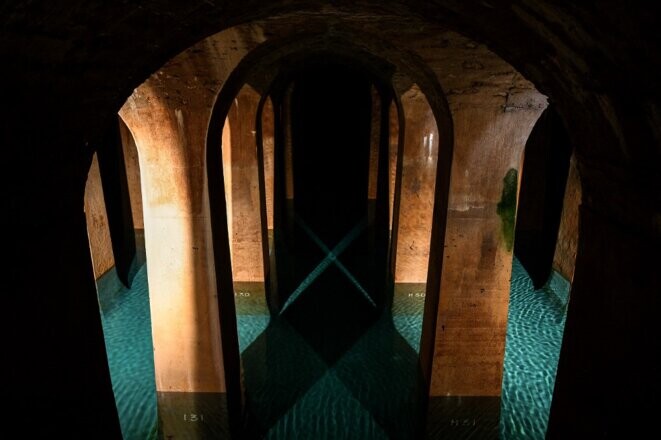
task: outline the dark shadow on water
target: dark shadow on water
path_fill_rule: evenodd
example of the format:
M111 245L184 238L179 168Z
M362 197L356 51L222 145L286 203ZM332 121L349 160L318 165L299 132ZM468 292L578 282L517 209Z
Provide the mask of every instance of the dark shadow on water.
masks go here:
M420 439L420 420L426 401L418 354L396 329L389 308L393 287L387 276L387 243L374 244L374 236L388 240L387 232L373 229L388 222L367 222L369 202L367 196L372 98L370 80L343 67L324 65L311 67L295 78L291 101L291 129L294 199L284 200L282 186L276 193L275 203L282 215L276 218L274 228L277 275L277 291L271 292L280 308L271 311L270 324L242 353L246 400L245 437L250 438L290 439ZM276 155L283 154L285 141L276 145ZM286 171L276 166L275 173L283 176Z
M425 402L422 377L417 354L395 328L389 312L361 324L362 308L347 305L335 325L325 325L329 321L313 314L305 315L310 307L323 308L325 302L320 294L318 300L309 295L305 304L291 310L284 317L274 317L268 327L243 353L244 375L247 398L247 415L246 424L249 438L273 438L284 439L303 438L328 439L351 438L364 439L377 438L416 439ZM292 315L298 319L297 328L289 322ZM313 331L314 326L319 326L319 331ZM332 341L325 345L319 341Z

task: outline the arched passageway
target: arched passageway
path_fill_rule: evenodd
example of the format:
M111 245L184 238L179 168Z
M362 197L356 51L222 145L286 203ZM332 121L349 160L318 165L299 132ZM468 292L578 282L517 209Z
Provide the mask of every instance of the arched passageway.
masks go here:
M263 225L273 224L273 232L267 235L275 237L270 261L263 266L268 268L264 279L269 279L274 290L286 284L280 281L280 272L291 277L291 265L289 273L281 269L292 264L292 252L306 251L299 255L299 271L289 289L282 288L283 299L278 298L278 291L271 291L271 322L264 327L262 333L245 340L246 325L259 320L254 314L254 306L248 316L244 315L251 308L255 292L237 290L236 277L233 284L238 293L234 298L238 314L239 342L243 362L248 410L253 420L247 424L258 433L269 429L286 437L292 428L309 429L316 425L292 423L288 418L301 421L301 414L313 417L314 413L310 413L310 398L332 382L339 385L339 391L332 399L348 399L353 403L350 408L366 404L370 409L365 414L366 423L377 423L374 427L379 432L378 424L373 417L389 426L388 429L400 432L401 435L411 435L412 430L423 428L419 420L422 414L421 404L425 400L417 352L410 345L417 347L419 343L414 335L411 341L406 341L393 326L389 305L385 307L384 301L392 302L392 298L386 299L387 284L392 295L392 269L386 267L394 199L395 173L399 140L393 131L402 122L396 117L393 119L393 94L376 78L376 83L385 95L381 95L360 70L344 67L344 76L349 82L354 74L367 86L362 128L359 123L353 125L366 141L363 167L355 166L354 179L364 181L360 185L344 183L344 187L356 201L355 207L346 207L343 200L347 195L337 197L346 161L351 161L356 153L355 141L348 138L353 132L338 122L338 118L346 122L347 103L336 99L331 107L338 113L334 115L326 108L327 101L316 99L306 102L319 112L295 110L292 97L297 84L314 83L321 76L329 81L334 77L330 75L310 75L310 63L332 68L332 61L337 55L325 54L313 58L316 62L299 55L297 65L308 67L299 68L288 67L285 80L282 75L276 82L281 89L266 89L274 92L273 107L276 112L273 119L282 125L275 127L275 173L265 172L265 200L270 192L268 182L275 175L273 202L269 201L262 212L273 212L273 221L268 213ZM321 193L335 199L334 210L341 210L350 217L363 212L363 219L356 218L347 226L351 230L340 233L340 228L334 232L340 236L331 238L340 241L339 246L333 251L307 223L304 217L296 213L296 205L305 213L306 209L315 228L332 232L337 222L329 223L323 215L317 215L320 209L309 209L315 195L308 191L307 185L325 188ZM228 103L229 113L234 112L237 104L243 108L254 109L243 100L254 92L248 92L245 87L228 86L216 101L218 108L223 109L223 103ZM272 124L270 116L264 118L265 110L260 103L256 118L251 109L244 113L242 121L260 120L253 135L257 138L257 163L267 150L260 145L267 130L262 129ZM320 146L313 139L318 139L320 126L340 133L318 143L329 147L327 160L314 166L305 156L314 156L321 153L314 150ZM223 110L215 109L210 132L209 164L217 163L218 151L214 148L217 139L218 127L214 122L223 120ZM329 98L331 105L338 94L348 101L349 109L355 96L345 90L347 81L339 83L335 94L317 89L317 94ZM227 133L229 121L229 135L223 137L223 158L226 158L229 146L225 141L234 136L234 129L242 125L232 124L236 117L227 120L224 130ZM391 387L378 386L394 374L408 379L400 381L397 393L388 394ZM329 295L328 281L347 281L353 292L343 289ZM431 152L431 142L425 144L426 163L434 163L430 176L435 179L435 154ZM245 226L231 221L228 224L232 237L242 233L237 230ZM332 431L340 435L351 423L318 433L329 436ZM228 220L238 206L234 200L225 206ZM274 390L273 383L288 383L277 396L267 391ZM297 119L308 118L308 123L299 125L299 133L289 124ZM319 284L329 266L338 268L340 276L336 272ZM396 408L400 408L399 427L391 423L396 419L390 416ZM317 314L306 313L305 307L297 312L296 309L306 301ZM373 391L366 393L357 391L367 383L374 383ZM210 184L220 170L212 166L209 173ZM342 257L338 255L342 247L355 248ZM374 345L381 346L380 357L373 358ZM345 357L344 368L339 370L340 378L334 368ZM239 100L232 103L232 90L239 90ZM353 316L353 328L347 328L346 316ZM381 269L373 257L381 251ZM223 223L215 223L214 229L222 234ZM212 207L218 187L210 191ZM358 402L345 387L361 395ZM288 344L298 347L300 353L295 356ZM406 353L401 362L393 364L390 361ZM323 118L311 124L313 114L319 114ZM435 120L428 104L425 110L432 121ZM231 261L243 265L235 252ZM291 324L297 320L309 329L301 328ZM351 418L361 414L350 411L344 415ZM330 307L322 307L318 300L327 301ZM315 180L326 172L325 182ZM410 141L415 143L417 134L414 130ZM320 206L327 213L334 212L327 206ZM337 59L347 62L346 53ZM300 377L292 376L292 371L299 371ZM298 359L301 366L289 365ZM307 144L299 141L307 134ZM267 375L263 365L271 365ZM240 276L233 266L233 277ZM306 132L300 128L317 128ZM229 187L225 173L225 190ZM337 219L342 217L342 213L334 213ZM427 214L431 224L431 208ZM300 266L309 266L308 270L301 270ZM273 279L276 271L278 275L277 283ZM241 290L249 286L241 282ZM262 96L262 103L271 102ZM305 183L305 174L312 181ZM390 284L386 275L388 271L391 278ZM236 170L232 167L232 181ZM290 427L282 433L282 426ZM324 318L315 324L314 319ZM393 341L400 340L393 348ZM416 148L410 154L417 155ZM355 190L362 184L363 190ZM383 244L375 246L375 240ZM402 351L396 357L393 352ZM299 200L294 195L303 195ZM264 163L269 162L265 154ZM418 328L417 339L421 337ZM232 329L225 326L223 331ZM227 173L227 165L222 172ZM426 257L422 263L426 267ZM363 362L355 362L362 357ZM318 413L315 417L325 417ZM395 152L393 157L388 150ZM430 195L433 197L433 184ZM233 155L235 146L231 145Z
M526 144L524 156L515 233L514 252L530 275L536 288L541 288L551 275L552 268L561 264L560 259L570 260L563 263L563 275L570 279L573 272L571 256L556 255L556 251L561 222L563 218L563 205L565 201L565 193L575 191L574 182L567 189L567 181L570 171L571 144L563 124L554 108L549 108L538 120ZM566 236L561 236L565 246L574 245L578 237L568 237L569 231L563 231ZM578 201L570 200L566 209L572 209ZM575 227L574 234L579 233ZM565 212L565 218L570 216Z
M658 12L634 5L620 6L587 3L569 6L544 1L503 3L473 2L379 2L361 1L320 10L318 2L232 2L228 4L153 2L143 8L128 4L101 5L72 1L45 6L34 3L10 2L3 6L2 50L8 79L19 98L4 109L0 138L10 154L7 162L26 172L11 184L10 210L17 261L28 262L11 275L15 281L33 280L15 300L18 319L11 323L21 336L12 346L12 373L26 388L18 395L21 409L34 408L34 402L20 397L39 395L46 420L39 427L46 435L67 429L86 437L116 437L118 431L104 352L82 207L84 184L93 150L126 97L148 75L181 50L208 35L241 22L289 13L297 26L316 17L332 27L327 12L345 17L368 16L384 30L405 35L407 30L440 24L462 31L495 49L555 101L574 144L584 193L573 292L554 399L549 436L561 438L571 435L619 437L647 426L631 426L628 420L652 420L653 382L658 367L653 311L658 309L658 258L646 258L658 248L658 137L658 42L648 31L657 27ZM472 90L485 85L448 88L468 106ZM61 304L48 293L54 284L63 292ZM515 109L527 106L514 100L494 93ZM480 64L469 58L466 69L478 72ZM389 13L399 18L385 25L381 19ZM477 365L469 367L466 376L476 378ZM21 319L36 310L39 320ZM79 414L79 423L71 424L70 413ZM33 267L39 267L43 276L33 277ZM447 53L435 45L430 53ZM183 116L190 116L186 107L180 107ZM460 48L448 40L447 49ZM162 200L177 194L169 190ZM69 392L60 393L63 381Z
M381 96L364 72L333 61L331 56L307 59L275 82L281 89L273 89L277 123L275 143L273 255L268 290L272 312L268 324L241 354L245 387L248 435L258 438L264 435L286 438L306 433L313 437L380 436L410 436L423 429L420 421L425 400L423 380L416 353L395 329L388 305L392 300L393 279L388 262L390 245L388 195L389 183L389 102L392 98L386 88ZM371 170L381 195L370 200L368 188ZM381 158L370 171L371 143L374 138ZM333 423L323 414L332 409L339 423ZM388 377L400 377L398 382L389 382ZM372 124L375 118L386 125ZM243 330L239 319L239 339Z

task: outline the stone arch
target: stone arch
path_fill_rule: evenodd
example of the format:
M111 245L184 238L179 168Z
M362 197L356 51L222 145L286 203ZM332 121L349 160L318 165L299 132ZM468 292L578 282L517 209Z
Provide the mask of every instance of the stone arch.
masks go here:
M379 70L373 68L374 63L383 64L384 60L393 69L401 69L405 75L418 84L427 98L440 132L440 148L437 168L431 242L433 250L430 254L428 292L431 292L425 306L422 364L428 381L430 375L436 315L442 267L442 256L452 160L453 128L449 107L437 78L423 62L412 55L378 41L374 36L351 33L345 39L334 36L307 34L296 34L283 41L267 41L247 55L232 72L220 91L213 108L207 133L207 170L212 218L212 231L226 231L227 227L222 218L225 206L220 205L222 189L217 182L222 182L219 149L210 146L221 144L222 124L233 98L245 82L250 82L268 94L267 88L275 79L279 70L278 63L291 62L291 58L305 58L308 54L323 51L348 58L369 72L380 82L388 81ZM396 82L395 104L399 110L400 137L405 130L400 96L406 88ZM222 280L232 273L222 270L217 274L218 292L222 292L220 282L226 290L232 281ZM217 238L214 232L214 248L217 255L224 256L226 252L217 246L224 246L224 238ZM264 74L250 75L253 70L257 72L275 72L264 79ZM233 305L233 297L220 295L223 299ZM230 317L225 322L232 322Z
M645 378L652 377L655 351L650 350L653 317L644 310L654 309L659 284L654 260L646 262L639 256L652 254L659 239L658 196L648 188L658 187L658 86L657 39L647 37L657 23L659 15L643 7L620 8L609 4L556 5L549 2L483 2L441 3L364 1L354 10L343 1L336 4L344 11L381 13L385 11L445 24L491 46L556 101L579 152L577 156L586 194L581 223L588 234L580 247L576 289L590 299L574 304L570 313L571 331L567 333L563 384L557 389L559 426L577 426L586 433L604 432L598 429L605 424L626 433L627 421L639 415L630 402L618 415L609 403L630 401L625 390L646 388ZM131 90L166 60L201 37L244 20L300 10L314 11L322 2L306 1L270 3L255 1L213 5L209 2L178 4L155 2L138 10L125 3L90 7L74 2L76 14L52 14L38 5L7 4L8 13L3 15L3 54L7 55L6 77L22 94L7 115L2 137L6 143L27 146L10 150L9 163L22 163L27 173L15 198L44 202L22 212L15 223L36 224L38 219L50 219L50 227L33 233L21 228L34 246L16 246L27 249L54 242L53 248L70 249L66 263L58 262L58 254L44 250L44 258L56 262L29 289L19 305L28 309L56 280L73 287L72 302L86 304L71 314L84 322L96 311L93 301L85 302L92 291L88 259L78 227L85 172L89 165L90 149L84 145L101 134L101 128L115 113ZM60 330L71 339L89 345L101 354L92 358L69 349L72 359L49 377L37 369L26 369L25 378L37 382L34 389L50 389L49 378L69 377L71 394L109 396L107 379L81 381L86 369L104 370L98 319L92 322L89 339L81 340L69 327L45 317L41 327L26 331L26 338L35 340L47 329ZM36 146L46 153L42 160L67 164L60 167L30 166ZM593 335L585 327L610 329L603 339L615 342L607 347L593 344ZM112 422L101 422L94 408L107 409L106 399L101 404L81 410L111 432ZM620 378L619 371L630 371L633 367L610 356L619 351L621 359L640 359L636 373ZM619 273L612 282L590 278L589 273ZM52 341L54 347L46 350L47 358L61 356L59 341ZM593 365L588 376L573 378L582 365ZM40 365L37 355L25 357L24 366ZM55 427L70 423L66 417L51 418ZM605 233L613 237L608 248L599 243ZM621 321L619 314L626 305L626 315L641 318ZM32 132L34 121L42 121L42 133ZM92 434L92 422L76 429ZM650 94L638 103L641 88ZM618 292L638 291L631 299ZM604 313L591 317L595 305ZM599 387L617 381L607 392ZM650 398L651 393L642 391L641 398ZM46 181L49 192L42 191Z

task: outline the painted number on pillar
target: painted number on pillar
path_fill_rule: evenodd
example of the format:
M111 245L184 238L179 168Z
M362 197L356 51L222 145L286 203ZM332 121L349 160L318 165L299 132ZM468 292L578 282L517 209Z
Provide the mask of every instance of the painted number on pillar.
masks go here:
M415 293L409 293L408 296L410 298L425 298L425 293L423 292L417 292Z
M204 415L202 414L198 414L190 413L188 414L184 414L183 417L184 421L189 422L195 422L204 421Z

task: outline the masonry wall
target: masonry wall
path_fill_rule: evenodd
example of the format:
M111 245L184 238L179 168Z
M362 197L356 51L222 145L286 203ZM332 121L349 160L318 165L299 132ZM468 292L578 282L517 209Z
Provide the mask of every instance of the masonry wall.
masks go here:
M94 275L97 280L115 266L109 228L98 161L96 154L95 154L90 168L85 189L84 205L88 236L94 271Z

